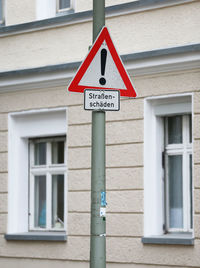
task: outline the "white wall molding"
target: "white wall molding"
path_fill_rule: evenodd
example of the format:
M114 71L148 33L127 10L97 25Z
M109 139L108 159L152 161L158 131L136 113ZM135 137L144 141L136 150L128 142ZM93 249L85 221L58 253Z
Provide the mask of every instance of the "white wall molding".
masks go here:
M121 56L123 62L130 75L135 77L139 76L157 74L157 75L168 72L187 71L195 69L199 69L200 63L200 44L195 44L193 45L163 49L151 51L129 54ZM12 71L0 73L0 92L4 92L22 90L26 90L40 88L48 88L58 86L67 86L77 70L81 62L70 63L48 66L29 69Z
M29 138L38 137L56 136L61 135L66 135L67 131L67 112L66 108L43 109L13 113L10 113L8 117L8 231L9 234L15 233L28 232L28 179L29 175L28 164L28 142Z
M56 13L56 0L36 0L36 16L37 20L41 20L53 17L55 17Z
M175 95L169 95L160 97L150 97L145 99L144 104L144 237L153 236L159 236L163 235L164 213L164 175L162 165L162 152L164 148L164 137L163 116L167 116L177 114L193 113L192 107L193 107L193 94L177 94Z

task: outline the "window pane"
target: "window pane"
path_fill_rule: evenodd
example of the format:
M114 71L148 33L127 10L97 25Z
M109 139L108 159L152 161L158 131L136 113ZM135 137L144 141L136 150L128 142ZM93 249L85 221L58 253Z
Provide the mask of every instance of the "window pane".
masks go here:
M3 5L2 0L0 0L0 22L4 21L3 20Z
M182 116L174 116L172 117L168 117L168 142L169 144L173 144L182 143Z
M189 115L189 129L190 127L189 132L189 142L192 143L192 117L193 116Z
M52 164L60 164L64 163L64 141L60 141L56 142L52 142Z
M59 0L59 9L71 8L70 7L70 0Z
M35 206L34 210L35 214L34 215L35 223L35 227L45 228L46 226L46 176L42 175L44 176L35 176Z
M34 164L37 165L45 165L46 163L46 143L42 142L40 143L36 143L34 147L35 148L34 159Z
M168 177L169 189L169 227L172 228L183 228L183 195L182 174L182 157L181 155L178 155L174 156L168 156L169 173Z
M190 155L190 161L189 159L190 163L190 209L191 225L191 230L193 227L193 191L192 176L192 155Z
M60 229L64 228L64 175L53 175L52 178L52 227L55 228Z

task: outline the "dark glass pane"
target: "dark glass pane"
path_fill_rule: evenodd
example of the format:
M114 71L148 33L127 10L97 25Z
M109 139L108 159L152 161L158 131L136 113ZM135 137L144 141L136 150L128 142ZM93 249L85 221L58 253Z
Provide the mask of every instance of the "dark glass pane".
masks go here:
M189 115L189 142L192 143L192 117L193 116Z
M60 164L64 163L64 141L60 141L56 142L52 142L52 164Z
M34 213L35 219L35 227L45 228L46 226L46 176L35 176L35 195L34 193L35 201Z
M52 227L55 228L60 229L64 228L64 175L53 175L52 178Z
M183 228L183 194L182 173L182 157L181 155L177 155L175 156L169 156L168 158L169 172L168 178L169 188L169 227L172 228Z
M169 144L173 144L182 143L182 116L174 116L172 117L168 117L168 142Z
M59 9L63 9L70 8L70 2L72 1L68 0L59 0Z
M37 165L45 165L46 163L46 143L44 142L39 142L41 143L36 143L34 147L35 148L34 157L34 164Z
M190 155L190 161L189 159L190 163L190 212L191 214L190 213L191 221L191 230L193 227L193 191L192 176L192 155Z

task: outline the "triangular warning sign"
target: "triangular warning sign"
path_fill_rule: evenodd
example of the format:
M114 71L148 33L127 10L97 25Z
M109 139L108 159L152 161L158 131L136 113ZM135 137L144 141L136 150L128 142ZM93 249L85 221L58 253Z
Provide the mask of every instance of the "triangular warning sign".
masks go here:
M120 95L128 97L136 97L136 92L133 87L132 83L128 74L115 48L107 28L104 27L97 38L84 61L82 63L77 72L75 76L71 82L68 88L69 91L78 92L84 92L85 89L100 89L104 90L109 89L113 89L120 90Z

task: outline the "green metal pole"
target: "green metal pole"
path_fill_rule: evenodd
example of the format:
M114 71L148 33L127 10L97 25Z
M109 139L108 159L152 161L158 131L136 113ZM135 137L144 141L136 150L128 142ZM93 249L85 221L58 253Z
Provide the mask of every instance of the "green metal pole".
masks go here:
M106 192L105 181L105 111L92 111L92 159L91 182L91 228L90 251L90 268L106 268L106 224L105 217L100 217L100 209L102 206L101 200L101 196ZM105 24L105 0L93 0L93 43L97 36Z
M103 27L105 26L105 0L93 0L93 43L95 40L102 28Z

